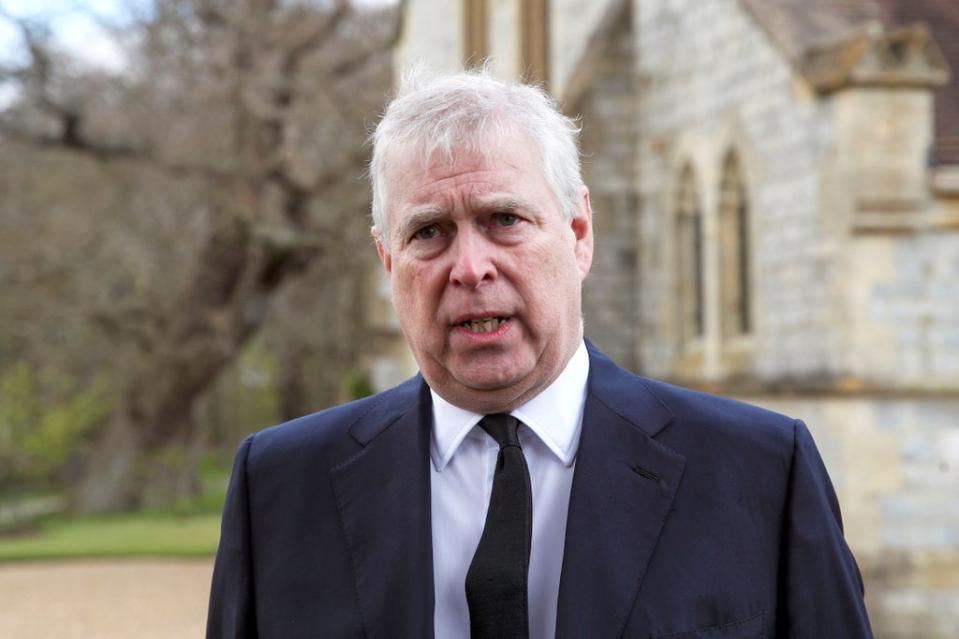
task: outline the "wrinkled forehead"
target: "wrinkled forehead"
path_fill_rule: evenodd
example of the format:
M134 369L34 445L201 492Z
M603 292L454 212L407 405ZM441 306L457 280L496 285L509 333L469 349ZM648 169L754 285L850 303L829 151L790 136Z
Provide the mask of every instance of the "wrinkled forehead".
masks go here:
M540 172L544 172L542 152L530 133L517 124L508 123L493 127L473 127L453 136L422 138L397 139L390 147L384 157L388 183L402 182L412 173L425 173L432 167L451 166L458 163L491 162L505 158L515 162L519 156L528 158Z

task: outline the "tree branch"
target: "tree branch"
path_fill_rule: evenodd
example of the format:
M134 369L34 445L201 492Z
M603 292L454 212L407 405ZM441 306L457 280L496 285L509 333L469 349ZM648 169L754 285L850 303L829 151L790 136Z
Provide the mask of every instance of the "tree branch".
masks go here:
M365 49L359 54L341 61L331 68L331 73L336 79L341 79L350 75L364 66L373 58L379 55L384 54L393 49L401 34L401 14L396 14L391 30L383 40Z
M304 57L327 41L336 31L339 26L352 10L349 0L336 0L335 7L325 20L316 20L313 28L307 31L299 38L291 42L287 39L287 48L281 58L280 70L284 77L290 77L298 71Z

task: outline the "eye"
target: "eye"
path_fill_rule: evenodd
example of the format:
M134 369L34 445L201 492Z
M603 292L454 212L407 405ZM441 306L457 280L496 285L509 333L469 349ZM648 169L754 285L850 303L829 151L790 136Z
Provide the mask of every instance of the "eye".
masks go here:
M511 213L497 213L495 216L496 223L500 226L507 227L512 226L516 224L520 221L520 217L518 215Z
M427 240L437 238L440 234L440 227L436 224L431 224L416 231L413 236L413 239L420 240Z

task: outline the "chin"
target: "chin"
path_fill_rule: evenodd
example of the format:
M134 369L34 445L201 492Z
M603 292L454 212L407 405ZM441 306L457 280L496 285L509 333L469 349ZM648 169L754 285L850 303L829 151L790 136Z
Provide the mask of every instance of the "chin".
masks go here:
M529 371L522 371L513 366L485 364L481 366L469 366L450 370L452 378L464 387L480 391L493 391L507 388L521 384L523 379L527 377Z
M506 377L502 375L480 375L476 376L466 375L461 376L457 376L457 381L466 388L477 391L495 391L504 389L516 385L517 381L514 377Z

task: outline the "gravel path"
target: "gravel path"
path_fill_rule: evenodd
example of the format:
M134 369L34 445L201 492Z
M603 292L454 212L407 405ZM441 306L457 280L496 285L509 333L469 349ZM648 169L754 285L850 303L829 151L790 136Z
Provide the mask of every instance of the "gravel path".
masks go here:
M0 637L22 639L178 639L199 638L203 635L212 566L212 560L185 561L111 560L0 565Z

